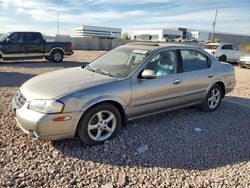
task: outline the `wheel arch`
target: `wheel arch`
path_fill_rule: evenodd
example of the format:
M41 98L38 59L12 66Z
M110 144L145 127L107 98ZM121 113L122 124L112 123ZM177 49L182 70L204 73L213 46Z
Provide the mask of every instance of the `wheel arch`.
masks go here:
M228 57L224 54L221 54L218 58L219 61L226 62L227 58ZM222 59L221 59L224 55L225 59L226 60Z
M213 84L213 85L217 84L218 85L221 87L222 91L222 97L223 99L226 93L226 91L225 84L221 81L219 81Z
M222 97L223 99L226 93L225 83L224 85L223 81L220 80L218 80L220 81L216 81L209 86L209 89L208 87L206 94L207 92L206 96L210 90L213 86L217 84L218 85L221 87L222 91Z
M108 103L116 107L119 111L121 115L122 121L122 126L126 126L127 122L127 117L125 109L121 103L115 100L109 99L105 99L103 100L94 102L94 103L89 104L83 108L85 109L83 110L81 115L77 123L77 127L78 125L81 120L81 119L87 111L94 107L103 103Z
M63 54L64 55L65 55L65 51L60 47L53 47L50 51L49 53L50 55L55 51L57 50L62 52Z

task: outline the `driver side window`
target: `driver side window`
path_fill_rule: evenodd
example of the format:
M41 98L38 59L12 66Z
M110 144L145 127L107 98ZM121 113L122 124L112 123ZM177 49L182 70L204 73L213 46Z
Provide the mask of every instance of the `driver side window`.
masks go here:
M168 75L177 73L177 56L176 51L172 51L174 50L170 51L167 51L161 52L151 59L151 60L146 66L144 69L145 70L151 70L155 72L156 77L166 76Z
M14 33L9 37L9 41L12 43L21 43L22 41L21 34L19 33Z

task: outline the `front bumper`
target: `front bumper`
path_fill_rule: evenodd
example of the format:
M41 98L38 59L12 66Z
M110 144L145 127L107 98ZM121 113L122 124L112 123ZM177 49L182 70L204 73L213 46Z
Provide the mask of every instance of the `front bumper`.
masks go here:
M28 102L25 102L23 106L22 107L18 107L16 103L15 99L13 99L12 104L12 108L14 112L16 121L21 130L32 137L41 140L56 140L70 138L74 138L78 121L80 118L80 112L69 113L51 114L45 114L28 109ZM54 121L53 119L58 118L56 117L61 117L64 116L71 117L71 119L64 121Z
M243 67L250 68L250 61L239 61L239 66Z

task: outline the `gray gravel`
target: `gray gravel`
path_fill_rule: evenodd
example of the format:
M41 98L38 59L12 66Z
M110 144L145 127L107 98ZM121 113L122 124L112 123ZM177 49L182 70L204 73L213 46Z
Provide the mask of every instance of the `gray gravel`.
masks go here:
M84 65L80 62L88 61L101 53L97 52L77 52L74 56L59 64L48 63L39 61L23 62L16 63L12 62L0 64L0 183L0 187L107 187L201 187L250 187L250 108L246 105L250 100L250 70L236 68L237 84L236 90L222 102L221 107L214 113L205 113L194 107L157 115L137 120L129 123L116 138L101 145L91 147L83 146L79 139L49 142L33 140L23 133L16 125L11 110L10 104L13 96L20 85L29 78L42 73L63 68ZM196 127L202 131L195 131ZM85 55L90 59L84 59Z

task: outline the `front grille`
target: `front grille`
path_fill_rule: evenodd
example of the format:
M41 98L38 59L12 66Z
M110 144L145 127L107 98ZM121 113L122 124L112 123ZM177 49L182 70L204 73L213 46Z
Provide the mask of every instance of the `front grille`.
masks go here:
M20 91L18 89L16 96L15 97L15 101L17 105L17 107L21 108L25 103L26 101L26 99Z

